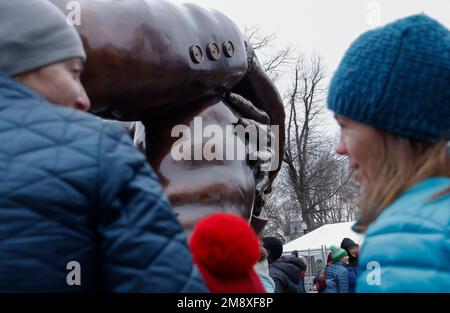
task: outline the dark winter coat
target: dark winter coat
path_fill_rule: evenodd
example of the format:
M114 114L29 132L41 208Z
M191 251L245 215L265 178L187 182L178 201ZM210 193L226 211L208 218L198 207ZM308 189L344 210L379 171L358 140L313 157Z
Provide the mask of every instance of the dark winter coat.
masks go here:
M349 238L344 238L342 242L341 243L341 248L345 249L346 250L349 257L349 263L346 267L348 272L349 286L349 293L354 293L356 288L356 284L358 273L358 258L351 255L350 251L352 247L356 246L360 246L359 245Z
M303 262L298 258L294 256L283 256L278 260L269 264L269 273L275 283L275 293L299 293L300 291L299 285L301 278L301 272L305 270L305 266Z
M346 266L348 272L349 288L349 293L355 293L357 277L358 275L358 270L357 261L356 264L354 264L352 263Z

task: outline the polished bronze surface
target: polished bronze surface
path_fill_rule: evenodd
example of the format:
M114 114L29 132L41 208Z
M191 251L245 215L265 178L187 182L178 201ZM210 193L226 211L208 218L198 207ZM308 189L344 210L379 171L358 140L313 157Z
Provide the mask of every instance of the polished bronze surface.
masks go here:
M186 125L194 132L194 118L202 117L202 130L209 125L220 125L225 135L225 127L238 121L240 114L226 105L220 97L214 97L208 100L202 100L186 109L173 114L171 119L165 119L158 123L152 122L146 123L147 137L147 148L146 153L151 164L157 171L161 182L180 220L186 229L191 229L196 220L210 213L218 211L230 211L241 215L247 219L251 218L251 211L255 197L255 181L253 177L253 169L246 160L194 160L194 153L204 148L209 138L203 138L196 143L192 140L190 146L192 152L189 160L175 161L171 154L171 148L177 148L174 144L178 138L171 138L171 131L175 125ZM239 142L240 147L245 149L245 143Z
M260 231L265 219L261 214L264 192L270 192L270 184L262 183L264 177L255 164L244 160L222 161L212 160L174 161L170 152L175 139L170 136L173 125L184 124L191 127L195 117L202 117L204 125L216 124L222 127L239 122L240 118L254 120L262 123L280 126L280 155L284 144L284 108L278 92L259 64L253 50L235 24L221 12L202 8L193 4L179 5L160 0L79 0L81 7L81 25L76 26L82 38L88 57L82 79L92 103L92 112L102 117L126 121L143 121L146 127L146 155L157 174L181 222L188 229L200 218L206 214L218 211L233 211L248 219L255 215L253 226ZM250 105L240 102L234 103L227 98L228 92L234 92L251 101ZM70 0L52 0L63 12L68 13L66 5ZM269 174L271 183L278 172L279 168Z
M209 43L207 47L207 53L210 60L215 61L219 60L221 55L220 52L218 45L214 42L210 43Z
M234 46L231 41L225 41L223 44L223 48L225 56L230 58L233 57L234 53Z

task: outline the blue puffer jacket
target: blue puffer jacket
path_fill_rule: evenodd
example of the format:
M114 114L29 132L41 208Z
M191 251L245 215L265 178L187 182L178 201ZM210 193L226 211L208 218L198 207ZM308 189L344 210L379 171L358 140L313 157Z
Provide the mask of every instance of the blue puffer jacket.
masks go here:
M347 272L348 270L349 288L349 293L355 293L356 287L356 283L358 274L358 270L357 265L351 264L350 264L346 266Z
M184 232L174 215L155 174L148 165L144 156L135 150L127 133L121 126L105 123L89 114L46 103L44 99L16 81L0 73L0 292L61 292L84 291L143 292L195 292L206 291L198 270L194 267ZM79 277L81 285L68 285L78 281Z
M450 188L450 178L440 177L425 180L405 191L396 201L383 211L377 219L368 228L359 263L359 273L356 292L450 292L450 193L436 198L432 197L440 191Z
M335 262L328 267L326 271L326 287L322 293L349 293L349 283L348 272L345 266L342 262L338 261L339 262Z

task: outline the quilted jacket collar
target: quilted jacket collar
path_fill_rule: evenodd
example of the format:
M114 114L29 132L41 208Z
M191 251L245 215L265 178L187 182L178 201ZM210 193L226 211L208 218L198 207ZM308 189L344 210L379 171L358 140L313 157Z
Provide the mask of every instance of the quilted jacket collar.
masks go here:
M412 186L407 189L390 205L382 212L388 211L387 210L392 207L409 207L410 197L412 196L421 198L425 198L449 187L450 185L450 178L446 177L431 177L420 182ZM361 222L359 219L352 227L352 230L358 233L363 233L360 226Z
M5 99L20 99L29 98L37 100L44 100L44 98L38 94L16 80L2 72L0 72L0 99L4 100ZM0 101L0 106L6 105L5 101Z
M446 177L432 177L424 180L410 187L405 191L401 194L397 200L397 202L408 200L408 196L411 194L416 194L418 193L423 194L426 196L434 193L449 187L450 185L450 178Z

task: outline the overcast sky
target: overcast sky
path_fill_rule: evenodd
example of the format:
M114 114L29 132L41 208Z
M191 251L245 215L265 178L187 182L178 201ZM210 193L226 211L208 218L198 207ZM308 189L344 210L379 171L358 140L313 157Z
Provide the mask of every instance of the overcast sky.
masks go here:
M275 48L281 48L292 45L297 51L308 53L315 51L323 57L328 69L329 77L334 72L345 51L353 40L362 33L372 28L412 14L423 12L438 20L448 28L450 28L450 0L190 0L173 0L179 3L192 2L204 7L216 9L227 15L243 30L245 26L251 27L258 26L264 34L277 33Z

